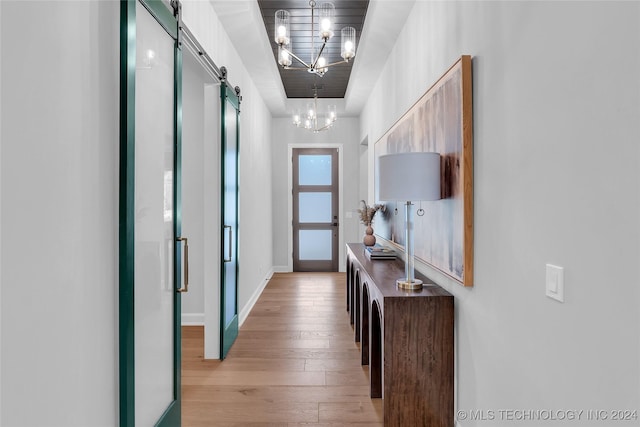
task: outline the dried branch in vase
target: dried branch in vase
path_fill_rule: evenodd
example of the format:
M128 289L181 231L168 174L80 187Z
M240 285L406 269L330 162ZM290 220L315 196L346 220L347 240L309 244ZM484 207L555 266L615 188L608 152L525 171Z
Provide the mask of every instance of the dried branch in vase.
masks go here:
M372 206L368 206L364 200L361 200L363 207L362 209L358 209L359 214L361 223L366 226L370 226L377 211L383 208L385 206L381 204L376 204Z

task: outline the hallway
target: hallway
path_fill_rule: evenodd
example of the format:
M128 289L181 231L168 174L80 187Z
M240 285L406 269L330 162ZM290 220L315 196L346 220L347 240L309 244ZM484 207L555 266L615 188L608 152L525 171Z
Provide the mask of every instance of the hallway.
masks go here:
M361 366L358 346L354 343L353 334L346 309L344 273L275 273L242 327L237 340L224 362L203 360L203 327L183 327L182 394L184 427L212 426L267 426L271 427L300 426L383 426L382 400L369 398L368 369Z

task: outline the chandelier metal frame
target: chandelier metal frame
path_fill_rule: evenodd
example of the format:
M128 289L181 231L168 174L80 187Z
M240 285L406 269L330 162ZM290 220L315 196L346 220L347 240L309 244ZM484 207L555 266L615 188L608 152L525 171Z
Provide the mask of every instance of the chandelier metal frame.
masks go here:
M304 120L299 111L294 113L292 120L294 126L316 133L330 129L337 120L336 105L328 105L327 114L324 121L324 125L320 126L318 124L318 105L317 86L314 86L314 97L312 103L307 104Z
M331 3L327 2L320 5L319 23L319 33L322 43L316 55L315 37L312 37L312 50L311 61L308 63L293 53L291 46L290 26L290 15L288 11L282 9L275 12L274 40L278 47L278 62L284 69L297 70L304 70L322 77L327 72L329 67L348 62L356 55L356 30L352 27L346 27L341 30L341 56L344 60L328 63L322 55L326 48L327 43L334 35L332 28L335 6ZM313 35L315 24L315 18L316 0L310 0L309 5L311 9L311 32ZM292 67L293 59L303 66L301 67Z

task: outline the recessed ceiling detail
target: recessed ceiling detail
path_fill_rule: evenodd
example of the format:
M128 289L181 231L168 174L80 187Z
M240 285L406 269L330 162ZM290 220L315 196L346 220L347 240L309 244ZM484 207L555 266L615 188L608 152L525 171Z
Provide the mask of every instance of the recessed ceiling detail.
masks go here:
M310 62L312 57L312 37L315 42L316 49L323 44L319 34L318 10L323 0L317 0L315 22L315 29L311 30L311 8L308 0L258 0L265 28L265 35L268 39L273 51L274 62L278 60L278 46L273 40L276 11L282 9L290 12L290 37L292 41L292 52L306 62ZM322 77L308 72L297 70L288 70L278 66L285 91L288 98L312 98L314 86L323 87L318 92L318 98L344 98L354 61L358 60L357 56L351 60L330 67ZM356 42L359 44L369 0L332 0L335 8L334 30L336 34L328 41L323 54L328 63L332 63L342 61L340 29L347 27L354 27L356 31Z

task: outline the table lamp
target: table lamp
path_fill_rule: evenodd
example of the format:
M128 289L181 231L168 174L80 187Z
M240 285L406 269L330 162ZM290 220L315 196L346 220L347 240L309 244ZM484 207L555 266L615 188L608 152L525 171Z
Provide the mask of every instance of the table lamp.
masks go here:
M378 162L379 200L384 201L405 201L405 277L396 281L397 286L404 289L422 289L422 281L415 278L414 269L413 201L432 201L441 199L440 180L440 154L431 152L414 152L410 153L389 154L380 156Z

